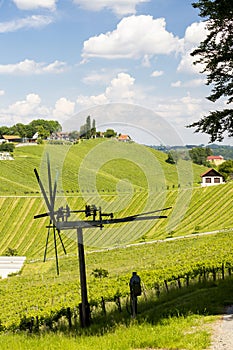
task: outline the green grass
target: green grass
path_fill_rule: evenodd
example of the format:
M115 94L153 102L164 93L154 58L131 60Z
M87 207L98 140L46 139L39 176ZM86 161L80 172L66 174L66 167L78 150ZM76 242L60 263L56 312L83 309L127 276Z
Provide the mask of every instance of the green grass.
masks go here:
M113 300L115 293L121 293L124 303L128 294L128 282L132 271L136 270L140 275L148 293L154 288L155 283L163 284L164 279L170 280L174 277L181 276L181 283L185 284L184 274L189 273L191 277L203 264L208 270L214 266L220 269L222 262L233 265L231 230L232 207L231 200L233 188L232 183L215 187L201 188L197 185L205 168L181 161L177 166L165 163L167 155L152 149L132 144L126 145L98 140L89 140L62 150L52 145L51 159L53 179L55 175L55 164L62 163L64 154L68 151L61 171L58 192L58 206L66 200L72 209L84 208L86 203L100 205L104 212L114 211L115 218L169 206L174 207L168 213L168 218L153 222L131 223L102 229L84 230L86 257L88 292L90 302L99 302L102 296L107 300ZM20 276L14 276L0 281L1 309L1 321L4 327L15 327L23 316L49 316L51 311L55 311L68 306L75 309L80 301L79 271L78 267L76 233L61 233L69 256L65 257L59 244L60 268L61 276L56 276L53 241L51 236L48 247L48 258L54 258L42 263L47 230L48 218L33 220L33 216L46 211L45 207L40 195L33 169L37 168L43 177L43 167L41 161L45 146L18 147L15 151L15 162L0 161L0 205L1 209L0 222L0 253L4 254L8 247L16 249L20 255L26 255L27 261ZM206 349L210 342L210 330L209 325L232 299L232 280L198 285L194 279L191 287L176 291L172 291L157 300L152 291L152 297L140 302L140 313L136 321L131 319L124 309L123 314L117 314L115 303L110 302L110 315L105 319L99 315L99 309L94 313L95 321L87 332L87 336L79 330L68 334L65 327L63 333L43 333L39 336L24 334L0 334L0 349L7 349L131 349L154 348L185 349ZM191 237L186 239L121 248L117 248L132 242L142 242L169 237L177 237L183 235ZM96 268L103 268L109 271L109 278L100 280L96 279L90 273ZM230 230L205 237L192 237L193 232L225 230ZM91 250L114 246L117 249L95 252ZM30 262L32 258L40 261Z

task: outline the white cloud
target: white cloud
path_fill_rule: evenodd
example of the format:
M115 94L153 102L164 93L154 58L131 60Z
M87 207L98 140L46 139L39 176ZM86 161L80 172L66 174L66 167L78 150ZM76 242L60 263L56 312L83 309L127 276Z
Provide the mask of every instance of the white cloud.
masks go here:
M119 72L123 72L125 70L123 69L118 68L108 69L103 68L97 71L96 70L92 71L82 79L83 82L88 85L92 85L97 83L103 85L109 84L114 75L115 77Z
M67 68L66 64L63 62L57 61L57 60L50 64L47 64L39 62L39 63L32 60L26 59L25 60L15 64L12 64L0 65L0 74L24 74L28 75L33 74L42 74L51 73L56 74L64 72Z
M182 84L180 80L179 80L175 82L173 82L171 83L171 87L176 87L174 88L181 87Z
M39 95L37 94L32 93L27 95L25 100L18 101L13 104L9 106L7 111L4 111L8 114L14 115L17 116L24 116L33 115L39 106L41 102L41 99Z
M192 79L188 81L184 82L179 81L181 80L171 83L172 88L173 87L185 87L194 88L205 85L206 83L206 79L198 78L196 79Z
M108 0L96 0L92 1L84 0L73 0L76 4L81 6L82 8L93 11L99 11L105 9L109 9L115 13L116 14L120 16L131 14L135 14L136 12L136 6L142 3L149 2L151 1L149 0L114 0L116 1Z
M206 22L198 22L200 23L195 22L188 26L185 32L184 40L186 45L196 46L200 45L198 44L205 39L208 32L206 28Z
M185 32L185 35L183 40L184 46L184 51L177 69L178 72L183 72L191 74L195 74L199 73L203 70L204 66L203 65L199 63L195 65L194 66L194 62L199 58L197 56L193 57L190 55L193 50L205 39L208 32L206 28L206 23L204 22L198 22L200 23L195 22L188 26Z
M165 73L162 71L156 71L152 72L151 76L154 77L158 77L163 75Z
M132 103L136 94L135 93L135 89L134 85L135 79L128 74L124 73L119 73L116 78L112 79L109 86L105 90L105 92L95 96L94 95L90 96L79 96L77 99L77 103L81 106L85 108L95 105L97 105L115 102L128 103Z
M53 117L62 122L64 121L66 117L74 114L75 102L73 102L64 97L59 98L56 102L54 107L48 107L42 104L41 98L38 94L30 93L22 100L17 101L13 103L6 108L0 109L0 119L2 118L4 125L13 125L20 122L27 124L32 120L36 118L40 118L45 119Z
M0 25L0 33L13 32L24 28L27 29L36 28L40 28L48 25L53 22L53 20L50 16L36 15L32 15L32 16L19 19L6 22L1 22Z
M5 92L4 90L0 90L0 96L2 96L6 93Z
M44 8L52 10L55 10L57 0L13 0L13 1L18 8L22 10L34 10L40 8Z
M64 97L63 97L58 100L57 100L55 104L55 108L53 110L53 116L57 118L63 118L71 115L74 114L75 102L73 102Z
M190 50L186 52L185 53L182 57L177 69L178 72L183 72L191 74L195 74L200 73L203 69L204 68L202 64L200 63L194 65L194 63L197 59L197 57L195 57L191 56L191 52L194 50Z
M166 23L164 18L153 19L153 16L140 15L142 16L130 16L122 19L119 23L114 31L90 38L84 42L82 57L85 59L93 57L100 57L108 59L116 59L121 58L138 59L147 57L147 62L149 57L160 54L169 54L173 52L178 52L182 50L182 41L166 30Z

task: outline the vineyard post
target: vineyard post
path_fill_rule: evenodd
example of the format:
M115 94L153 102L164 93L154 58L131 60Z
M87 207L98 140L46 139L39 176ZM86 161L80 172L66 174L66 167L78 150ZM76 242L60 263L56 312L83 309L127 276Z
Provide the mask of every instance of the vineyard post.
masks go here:
M79 259L80 279L81 291L81 297L82 303L81 301L80 316L80 324L84 327L88 327L90 323L90 310L88 301L87 290L86 274L85 261L84 251L83 236L83 231L81 227L78 227L77 230L78 251Z

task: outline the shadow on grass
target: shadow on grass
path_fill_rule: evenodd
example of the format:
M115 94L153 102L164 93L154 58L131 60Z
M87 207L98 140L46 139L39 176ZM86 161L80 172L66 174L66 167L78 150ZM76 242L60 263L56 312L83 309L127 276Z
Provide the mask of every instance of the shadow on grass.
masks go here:
M211 282L207 282L198 283L188 287L184 287L180 289L174 289L167 293L165 292L158 298L151 292L149 296L145 298L144 296L138 298L138 313L136 319L137 324L141 324L146 322L155 325L165 318L176 317L186 317L192 314L205 316L222 314L226 306L233 304L233 278L226 278L228 279ZM98 314L93 315L90 327L86 329L76 329L78 333L89 335L102 335L108 332L112 332L119 325L129 326L132 322L132 318L124 304L121 314L118 310L112 310L105 316Z
M227 279L215 281L205 281L201 283L192 284L191 286L178 289L172 289L168 292L162 292L159 297L156 297L156 291L148 293L138 298L138 313L136 319L132 319L129 310L129 300L122 300L122 308L120 313L115 303L108 304L106 316L101 312L101 308L95 308L92 314L91 323L89 327L84 329L80 327L77 317L72 317L71 321L72 325L67 323L67 319L61 311L67 310L63 309L56 313L57 321L55 321L54 315L47 318L47 322L42 319L38 328L32 327L28 328L28 319L23 320L23 327L20 327L20 330L39 334L49 332L57 332L69 335L84 335L91 336L95 335L99 336L113 332L120 326L128 327L133 324L148 324L155 325L161 323L164 319L168 319L172 317L187 317L191 315L202 315L206 316L222 314L225 306L233 305L233 278L229 277ZM19 329L17 328L11 330L14 332Z

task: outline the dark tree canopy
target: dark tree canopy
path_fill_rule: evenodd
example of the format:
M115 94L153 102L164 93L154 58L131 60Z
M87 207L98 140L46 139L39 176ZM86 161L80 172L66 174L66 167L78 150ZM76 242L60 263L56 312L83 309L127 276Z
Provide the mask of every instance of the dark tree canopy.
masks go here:
M192 4L194 8L199 8L200 12L200 16L204 18L208 32L206 39L200 43L198 48L193 51L191 55L197 58L194 64L201 63L205 66L202 73L207 73L207 84L212 86L211 94L207 97L210 101L215 102L222 97L226 98L228 104L233 103L233 16L233 0L200 0ZM233 136L233 112L232 108L226 108L222 110L212 111L198 121L188 126L196 128L195 132L202 132L210 135L210 141L223 141L224 135Z
M190 157L195 164L203 165L207 166L208 165L207 161L207 157L211 155L212 155L212 153L211 149L207 147L208 148L196 147L189 151L189 153Z

